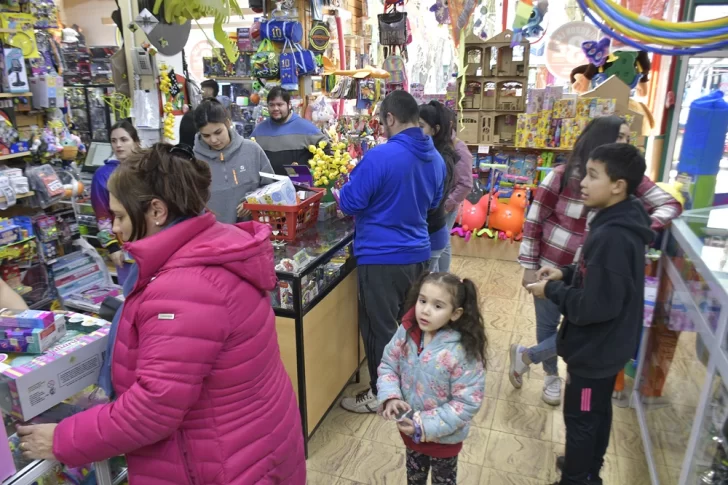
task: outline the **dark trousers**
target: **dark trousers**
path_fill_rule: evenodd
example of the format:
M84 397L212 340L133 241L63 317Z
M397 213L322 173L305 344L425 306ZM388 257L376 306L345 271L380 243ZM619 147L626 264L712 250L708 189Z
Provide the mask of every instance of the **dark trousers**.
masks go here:
M368 362L372 392L376 394L377 370L382 358L385 346L390 342L397 330L399 321L403 315L403 306L408 292L411 286L426 268L426 263L403 265L358 265L358 287L359 299L358 320Z
M572 374L567 368L567 381L564 398L564 417L566 428L566 447L565 462L560 485L574 485L601 484L599 475L605 454L608 447L612 420L612 403L611 398L614 388L616 376L599 379L584 378Z
M407 485L427 485L428 474L432 469L432 485L456 485L457 481L457 467L458 457L446 458L434 458L409 449L406 450Z

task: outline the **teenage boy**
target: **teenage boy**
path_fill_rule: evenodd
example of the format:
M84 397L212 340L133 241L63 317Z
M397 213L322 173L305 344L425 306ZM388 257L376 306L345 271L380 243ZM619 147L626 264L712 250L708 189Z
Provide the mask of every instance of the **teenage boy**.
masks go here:
M643 323L645 250L655 234L650 230L650 219L642 204L632 196L643 177L646 167L644 158L636 148L627 144L612 144L599 147L591 153L581 185L582 196L585 206L599 210L592 221L579 263L561 269L543 268L537 273L540 281L527 287L534 296L547 298L557 305L564 316L557 338L558 353L567 364L567 377L563 411L566 428L566 456L557 463L562 469L561 481L554 485L585 485L603 484L599 474L608 445L612 418L611 398L617 374L634 355Z
M349 181L340 190L340 208L344 213L355 216L354 254L358 264L359 310L358 320L368 362L371 388L353 397L344 398L341 403L342 408L359 413L374 413L377 408L377 371L385 348L396 332L406 296L412 284L425 269L430 257L430 244L427 220L427 212L438 207L443 195L446 167L444 161L435 148L431 137L424 135L419 125L419 110L417 102L408 92L397 90L386 96L380 107L380 123L384 129L389 142L370 149L352 172Z

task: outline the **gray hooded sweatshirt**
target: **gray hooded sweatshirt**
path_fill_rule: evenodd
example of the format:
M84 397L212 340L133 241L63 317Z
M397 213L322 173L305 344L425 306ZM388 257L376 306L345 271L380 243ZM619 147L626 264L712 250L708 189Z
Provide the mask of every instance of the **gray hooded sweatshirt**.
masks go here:
M237 221L237 208L247 194L262 186L273 182L274 180L260 177L259 172L274 173L270 163L265 153L257 143L243 138L234 129L230 129L231 143L221 151L212 149L198 134L195 138L194 152L197 158L208 163L211 169L212 175L211 196L208 207L216 216L220 222L233 224Z

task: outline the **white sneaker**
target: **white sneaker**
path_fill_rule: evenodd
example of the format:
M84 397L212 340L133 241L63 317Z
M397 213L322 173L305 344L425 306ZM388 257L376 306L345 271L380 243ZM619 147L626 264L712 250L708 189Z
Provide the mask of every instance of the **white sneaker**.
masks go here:
M515 388L520 389L522 386L522 376L529 371L529 364L526 364L523 360L523 355L528 348L513 343L510 347L509 356L510 360L509 373L509 379L511 383Z
M552 376L546 375L544 379L544 384L542 396L542 400L548 404L554 406L558 406L561 402L561 380L559 376Z
M341 402L341 407L348 411L356 413L374 413L377 411L378 403L377 397L372 392L370 388L357 394L356 396L343 398Z

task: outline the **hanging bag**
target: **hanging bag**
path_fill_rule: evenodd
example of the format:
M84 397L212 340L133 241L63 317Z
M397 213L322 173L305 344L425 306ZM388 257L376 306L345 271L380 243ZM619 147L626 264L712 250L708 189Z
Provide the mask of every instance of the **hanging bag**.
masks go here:
M282 52L280 56L280 80L282 88L288 90L298 90L298 71L296 63L296 59L290 41L286 41ZM285 52L288 47L289 52Z
M251 64L253 75L254 77L266 79L276 79L279 75L279 56L270 40L265 38L260 44L258 50L253 56L251 60Z
M295 48L294 55L299 72L297 73L300 75L309 75L316 74L317 70L317 65L314 53L309 50L305 50L298 44L294 42L293 47Z
M294 43L300 43L303 38L303 29L301 24L297 21L283 20L270 20L261 23L260 34L262 39L267 39L271 41L283 43L286 41L290 41Z
M401 12L393 11L388 13L380 14L378 16L379 34L380 44L387 46L396 46L406 45L407 41L407 12Z

